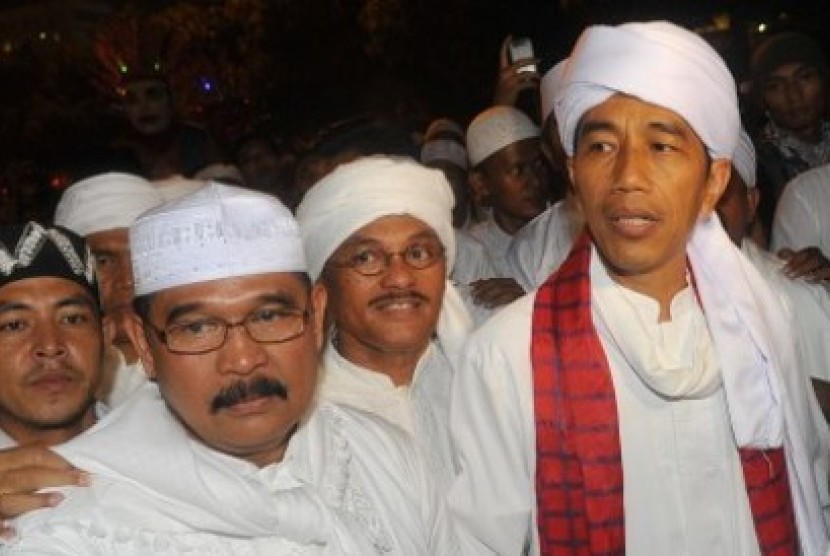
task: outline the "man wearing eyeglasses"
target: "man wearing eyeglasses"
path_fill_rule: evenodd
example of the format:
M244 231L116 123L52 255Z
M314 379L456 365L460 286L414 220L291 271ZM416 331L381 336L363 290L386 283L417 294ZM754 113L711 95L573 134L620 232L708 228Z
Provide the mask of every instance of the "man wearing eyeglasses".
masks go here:
M311 188L296 211L312 278L325 285L329 293L330 341L325 350L321 397L377 414L409 432L426 455L442 486L448 486L454 474L448 432L449 390L454 360L469 328L469 318L458 293L447 278L455 256L455 244L451 216L453 194L443 174L407 159L373 155L342 165Z
M269 195L212 183L192 195L143 215L129 230L137 300L129 332L152 382L86 435L55 450L74 466L92 473L90 488L64 488L65 501L54 509L27 514L15 523L19 536L6 550L11 554L119 554L289 554L454 554L455 547L438 492L419 456L401 433L381 420L314 399L326 301L325 288L310 283L297 225L286 208Z

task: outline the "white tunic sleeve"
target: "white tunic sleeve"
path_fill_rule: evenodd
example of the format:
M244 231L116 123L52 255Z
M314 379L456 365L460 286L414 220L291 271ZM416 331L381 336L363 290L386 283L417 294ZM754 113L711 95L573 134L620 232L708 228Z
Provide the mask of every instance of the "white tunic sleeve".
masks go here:
M449 507L456 520L465 554L481 556L489 554L512 555L524 554L529 546L537 546L535 520L535 430L533 415L529 346L534 295L527 295L505 308L472 336L465 352L464 363L454 380L450 412L450 426L457 458L458 475L449 495ZM530 554L538 554L538 548L531 548Z

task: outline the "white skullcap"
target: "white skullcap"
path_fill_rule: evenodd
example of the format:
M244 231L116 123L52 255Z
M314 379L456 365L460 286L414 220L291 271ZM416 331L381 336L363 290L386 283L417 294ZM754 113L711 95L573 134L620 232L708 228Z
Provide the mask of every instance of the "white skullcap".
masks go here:
M443 135L453 135L458 137L462 142L464 138L464 131L459 124L452 120L447 118L440 118L431 122L424 134L424 140L428 141Z
M82 236L87 236L97 232L130 227L140 214L163 203L164 200L157 190L145 179L134 175L121 173L105 173L77 182L64 191L56 208L54 220L57 225L67 228Z
M275 198L266 194L211 181L196 192L142 215L130 229L130 243L136 295L143 295L179 286L218 279L274 272L306 272L306 266L298 226L289 210Z
M411 215L434 229L445 249L448 275L455 260L455 232L452 226L453 193L442 171L427 168L407 158L383 156L370 156L342 165L314 185L306 194L296 211L312 279L318 279L326 262L338 247L356 231L382 217L392 215ZM458 293L447 279L437 333L447 352L455 360L470 326L470 318Z
M616 93L623 93L671 110L683 117L703 142L713 158L731 158L737 142L740 123L735 82L724 62L714 49L701 38L689 31L668 22L626 23L617 27L593 26L584 31L577 42L566 66L562 87L555 99L555 111L563 147L569 156L573 155L575 133L580 119L586 111L600 104Z
M468 155L472 166L476 166L496 152L509 145L525 139L540 137L540 129L521 111L513 107L500 105L491 107L481 113L472 121L467 130L466 139Z
M548 71L542 78L540 84L540 93L542 120L544 123L551 116L554 110L554 100L557 92L562 86L567 60L566 59L559 62Z
M467 151L460 142L449 139L436 139L425 142L421 150L421 162L426 165L436 161L444 161L449 162L465 170L468 168Z
M740 131L739 141L732 160L733 165L744 182L747 187L752 188L756 186L756 155L754 146L750 137L742 127Z

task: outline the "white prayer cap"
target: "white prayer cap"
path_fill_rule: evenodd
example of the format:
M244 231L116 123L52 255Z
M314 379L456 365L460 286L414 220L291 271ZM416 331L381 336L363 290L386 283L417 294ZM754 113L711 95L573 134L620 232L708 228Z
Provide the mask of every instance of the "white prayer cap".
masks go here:
M309 273L313 280L318 279L326 262L338 247L357 230L381 217L392 215L411 215L429 225L438 235L446 250L448 271L453 265L455 254L455 237L450 214L455 200L452 191L442 171L427 168L405 157L369 156L340 166L318 182L306 193L296 212L306 252Z
M549 117L553 114L554 108L554 100L557 92L562 86L567 60L566 59L559 62L548 71L542 78L540 84L540 94L542 117L542 121L546 122Z
M453 164L465 170L468 168L467 151L460 142L449 139L436 139L425 142L421 150L421 162L426 165L438 161L445 161Z
M738 144L733 157L732 161L735 168L747 187L752 188L756 186L756 155L754 146L751 139L745 130L741 128Z
M101 231L130 227L140 214L163 203L164 200L156 189L145 179L134 175L122 173L104 173L75 183L64 191L56 208L54 220L57 225L67 228L82 236L86 236Z
M600 104L616 93L623 93L671 110L683 117L704 143L713 158L731 158L738 140L739 118L736 87L733 77L717 52L700 37L689 31L668 22L626 23L617 27L593 26L584 31L577 42L566 66L563 85L556 96L554 108L563 146L569 156L573 156L574 140L578 124L585 112Z
M491 107L477 115L467 129L466 139L468 155L472 166L476 166L494 153L509 145L525 139L540 137L540 129L521 111L513 107L500 105Z
M144 295L178 286L219 279L275 272L307 272L298 226L289 210L275 198L267 194L210 181L204 187L189 195L161 206L141 216L130 229L130 242L136 295Z
M452 120L447 118L438 118L440 119L433 120L427 128L424 134L424 140L427 141L444 136L457 136L462 142L464 138L464 131L459 124Z

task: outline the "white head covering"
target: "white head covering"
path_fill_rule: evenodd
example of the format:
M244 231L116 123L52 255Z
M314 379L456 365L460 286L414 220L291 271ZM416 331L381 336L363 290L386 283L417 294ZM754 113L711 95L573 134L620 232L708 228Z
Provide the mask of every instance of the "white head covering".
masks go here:
M451 213L454 201L453 194L443 172L426 168L410 159L384 156L370 156L342 165L314 185L306 194L296 211L308 262L308 271L313 280L318 279L326 262L340 245L357 230L384 216L395 215L410 215L424 222L436 232L446 251L448 275L454 263L456 248ZM470 327L470 318L455 287L447 280L441 313L438 325L438 336L448 353L455 357Z
M140 214L161 204L164 200L157 190L145 179L134 175L122 173L105 173L77 182L64 191L57 206L54 219L56 224L67 228L83 236L102 231L129 227Z
M196 180L209 181L216 181L236 185L245 185L245 180L240 170L235 165L229 164L216 163L207 166L198 171L194 177Z
M542 121L546 122L549 117L553 114L554 108L554 101L556 94L562 86L563 79L566 67L567 59L559 62L548 71L542 78L540 84L540 94L542 117Z
M171 176L151 182L161 195L165 202L173 201L190 194L203 187L209 182L207 180L195 179L189 179L180 174L176 174Z
M735 168L747 187L752 188L756 186L756 155L753 143L746 131L742 127L740 131L739 141L732 160Z
M468 156L465 147L459 142L448 139L437 139L428 141L422 146L421 153L421 162L426 165L436 161L445 161L453 164L465 170L468 168Z
M563 84L555 99L555 110L563 147L569 156L573 155L574 139L578 123L585 112L603 102L616 93L623 93L669 109L683 117L701 139L713 158L731 158L737 143L740 124L734 78L717 52L700 37L689 31L667 22L625 23L617 27L593 26L584 31L577 42L566 66Z
M472 166L476 166L494 153L509 145L525 139L540 137L541 132L539 128L521 111L512 106L492 106L479 114L470 124L467 130L466 139L468 155Z
M424 134L424 140L428 141L441 136L457 136L461 142L464 138L464 131L459 124L452 120L447 118L438 118L440 119L433 120L427 128Z
M136 295L143 295L179 286L218 279L274 272L305 272L307 268L297 224L289 210L274 197L247 189L212 182L184 198L164 205L140 217L130 229L130 243Z

